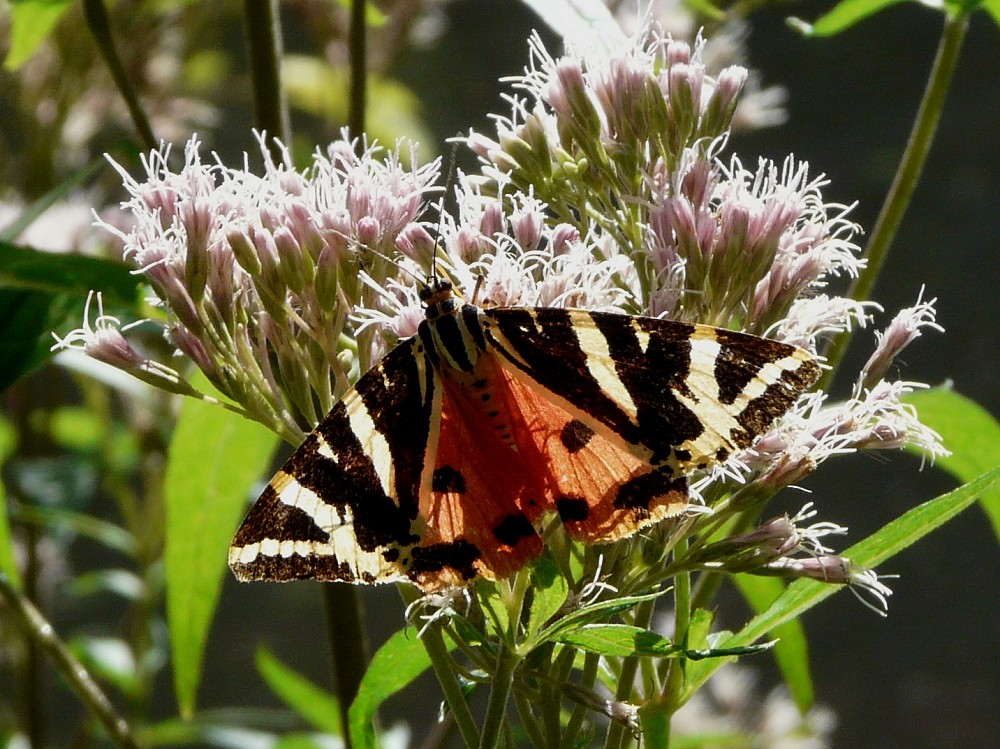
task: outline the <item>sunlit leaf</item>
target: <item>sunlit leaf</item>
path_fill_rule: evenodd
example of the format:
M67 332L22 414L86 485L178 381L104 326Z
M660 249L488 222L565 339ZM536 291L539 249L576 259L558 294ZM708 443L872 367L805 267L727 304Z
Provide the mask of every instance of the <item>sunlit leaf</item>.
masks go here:
M208 631L221 589L222 576L227 566L227 549L238 521L245 509L251 487L264 474L278 438L261 426L214 406L190 398L183 403L169 450L165 485L166 519L164 560L167 592L167 612L171 638L176 694L182 713L188 715L193 711Z
M349 730L354 749L378 749L373 724L374 717L380 705L389 697L405 687L431 666L431 662L423 644L412 629L404 629L397 632L375 653L359 687L358 693L349 710Z
M940 496L922 504L887 524L870 536L844 552L844 556L862 566L873 567L912 545L929 533L953 518L972 504L985 492L995 490L1000 483L1000 466L953 491ZM800 615L844 587L812 580L800 579L791 584L765 612L755 617L740 631L718 643L719 647L730 647L750 644L782 624ZM712 673L714 669L706 669L686 683L682 701L688 699Z
M561 574L553 561L547 556L542 556L532 569L532 598L527 629L529 637L533 637L560 609L566 600L569 591L567 582Z
M609 51L626 39L624 33L605 3L600 0L521 0L525 5L532 9L551 30L565 39L569 39L576 43L584 44L596 42Z
M55 25L69 6L69 0L16 0L10 3L10 22L9 51L3 65L8 70L16 70L32 56L42 42L48 37Z
M942 438L943 445L952 452L951 456L936 458L935 465L939 468L946 470L961 482L968 482L988 470L1000 464L1000 423L987 411L973 401L951 390L939 388L911 393L906 400L917 408L920 421L937 432ZM982 493L979 503L991 522L996 536L1000 540L1000 489Z
M435 139L421 118L420 99L402 83L375 73L367 75L368 103L366 118L368 125L366 132L369 140L376 139L382 144L393 144L402 136L420 143L419 159L426 160L434 159L433 144ZM347 124L349 98L349 79L347 68L332 68L326 60L300 55L286 55L282 63L282 71L290 106L334 124Z
M908 0L843 0L812 24L795 19L793 25L805 35L810 36L823 37L835 35L849 28L864 19L889 7Z
M314 727L332 735L341 735L340 713L337 698L281 662L266 648L262 646L257 649L255 661L257 668L271 689L282 701Z
M797 619L793 619L780 625L769 632L768 636L779 640L774 648L774 655L786 685L799 710L804 714L813 703L814 694L809 664L808 643L801 622ZM732 578L745 599L757 614L763 613L784 590L784 585L780 579L741 574Z
M7 513L5 488L2 481L0 481L0 573L5 574L15 588L20 589L20 576L14 553L12 536Z

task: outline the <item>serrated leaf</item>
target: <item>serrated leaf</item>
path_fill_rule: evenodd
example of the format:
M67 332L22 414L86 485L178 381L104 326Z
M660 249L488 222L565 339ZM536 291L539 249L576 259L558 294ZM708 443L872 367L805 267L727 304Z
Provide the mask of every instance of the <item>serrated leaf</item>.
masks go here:
M961 482L968 482L988 470L1000 464L1000 423L987 411L973 401L951 390L940 388L913 392L905 400L916 407L921 422L935 431L941 436L943 444L951 451L952 455L936 458L935 466L950 473ZM1000 540L1000 489L983 493L978 502L992 524L996 536ZM912 452L920 453L915 447Z
M183 402L169 450L165 484L166 519L164 565L167 593L167 611L171 640L176 694L183 716L193 712L208 631L216 606L227 561L227 549L238 521L245 510L250 490L268 466L277 438L260 425L200 401L189 399Z
M770 631L767 635L778 640L774 648L774 655L783 678L800 712L804 714L813 703L814 694L809 664L808 643L800 620L792 619ZM760 614L767 610L783 591L785 587L781 580L739 573L732 578L744 598L750 605L756 614Z
M542 556L534 566L531 573L532 579L532 598L527 629L528 635L530 639L561 609L567 598L569 590L567 582L553 561L547 556Z
M835 35L851 27L860 21L889 7L908 0L843 0L828 12L811 24L804 24L798 27L808 36L823 37Z
M1000 486L1000 466L964 485L922 504L887 524L866 539L846 550L843 555L858 565L872 567L888 559L953 518L976 501L979 496ZM777 627L807 611L843 587L812 580L801 579L791 583L765 612L755 617L740 631L720 643L720 647L744 646L754 642ZM706 669L686 683L682 704L710 677L715 669Z
M281 662L264 646L257 648L255 660L256 667L270 688L283 702L315 728L335 736L341 735L341 727L339 705L337 698Z
M10 3L10 30L9 51L3 65L8 70L16 70L32 56L42 42L46 39L69 5L69 0L21 0Z
M630 625L620 624L590 624L572 630L561 635L559 641L590 652L605 656L622 657L638 655L642 656L661 657L675 655L682 650L668 639L651 631Z
M373 723L377 710L386 699L405 687L430 667L431 661L421 641L413 629L404 629L395 633L374 655L362 679L357 695L348 712L350 737L354 749L378 749Z

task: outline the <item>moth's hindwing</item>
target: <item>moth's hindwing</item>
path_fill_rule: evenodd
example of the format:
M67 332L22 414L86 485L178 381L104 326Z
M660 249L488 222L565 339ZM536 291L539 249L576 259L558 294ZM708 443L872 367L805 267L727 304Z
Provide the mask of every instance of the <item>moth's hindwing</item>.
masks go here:
M483 311L487 336L504 367L531 387L538 388L591 429L630 450L636 457L672 475L682 475L726 459L733 451L747 447L819 377L819 367L812 355L795 347L743 333L659 319L598 312L552 308L525 309L503 308Z

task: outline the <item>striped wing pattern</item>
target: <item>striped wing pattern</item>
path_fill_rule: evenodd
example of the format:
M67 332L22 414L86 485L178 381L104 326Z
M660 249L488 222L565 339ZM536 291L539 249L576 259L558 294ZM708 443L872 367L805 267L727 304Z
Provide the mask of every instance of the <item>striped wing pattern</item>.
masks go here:
M239 579L286 580L304 578L371 583L408 579L427 591L465 583L479 575L497 579L513 573L541 552L540 523L554 512L572 537L591 543L615 540L686 509L687 474L725 459L734 451L746 447L818 377L819 367L809 354L791 346L745 334L651 318L556 308L502 308L482 310L469 305L430 309L418 335L398 345L346 395L281 468L243 522L230 548L230 565Z

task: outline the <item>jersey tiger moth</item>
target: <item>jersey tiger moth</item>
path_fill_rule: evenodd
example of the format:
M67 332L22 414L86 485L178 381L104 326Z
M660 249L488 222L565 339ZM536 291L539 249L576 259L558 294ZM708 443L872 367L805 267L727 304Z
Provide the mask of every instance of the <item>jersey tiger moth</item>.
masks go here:
M687 474L724 460L734 451L747 447L819 377L819 365L809 353L789 345L743 333L662 319L558 308L481 308L460 302L448 281L439 280L421 291L427 314L416 335L399 343L342 398L276 474L238 529L229 552L229 564L238 579L283 581L306 578L357 583L411 581L426 592L466 583L478 575L496 579L508 576L539 555L543 545L537 530L543 516L555 512L571 537L589 543L613 541L682 511L688 506Z

